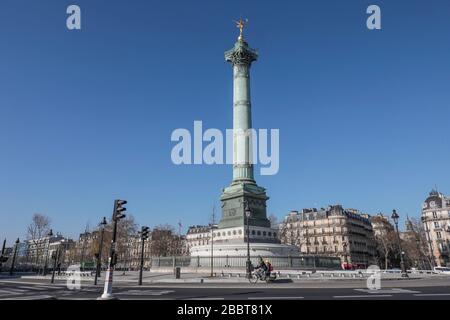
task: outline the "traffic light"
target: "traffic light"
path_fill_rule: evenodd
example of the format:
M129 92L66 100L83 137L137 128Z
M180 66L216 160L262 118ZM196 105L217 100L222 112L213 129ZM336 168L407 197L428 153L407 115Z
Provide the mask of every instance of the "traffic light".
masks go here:
M143 240L147 240L149 237L150 228L146 226L143 226L141 229L140 235L141 233L141 239Z
M127 210L125 209L127 208L123 207L128 202L125 200L115 200L114 211L114 215L113 217L115 221L117 221L126 217L126 216L123 212Z

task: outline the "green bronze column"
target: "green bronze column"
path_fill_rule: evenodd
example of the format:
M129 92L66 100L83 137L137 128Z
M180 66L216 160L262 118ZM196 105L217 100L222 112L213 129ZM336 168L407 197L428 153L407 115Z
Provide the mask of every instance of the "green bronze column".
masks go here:
M233 68L233 179L230 186L224 189L221 196L222 208L222 217L218 228L232 228L241 227L247 224L266 228L270 227L270 222L267 218L266 207L267 196L264 188L257 185L254 178L253 165L254 161L251 157L253 147L251 143L252 115L251 111L250 78L250 69L252 62L257 60L258 56L257 52L249 47L242 34L245 21L239 20L236 25L240 28L240 35L232 49L225 52L225 60L231 63ZM247 221L244 208L244 203L247 203L252 214Z
M250 78L250 71L251 63L257 60L257 52L249 47L245 41L241 32L240 36L232 49L225 52L225 57L226 61L231 63L233 67L233 128L234 132L233 139L233 183L254 183L253 166L251 159L251 133L250 129L252 128L251 113Z

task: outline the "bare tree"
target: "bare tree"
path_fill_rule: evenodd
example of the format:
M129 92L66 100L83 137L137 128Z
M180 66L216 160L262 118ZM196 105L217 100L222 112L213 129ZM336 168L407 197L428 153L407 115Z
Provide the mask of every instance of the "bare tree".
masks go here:
M156 227L152 230L151 237L151 251L153 256L167 256L176 255L180 250L181 244L181 240L179 236L175 235L174 229L172 226L165 224L167 225L160 225Z
M30 242L32 242L36 251L35 258L36 265L43 249L39 244L40 240L49 233L51 223L51 219L47 216L42 214L36 213L32 217L32 221L27 228L27 232L26 237Z
M429 249L426 238L426 233L423 225L421 221L417 219L412 218L408 218L407 225L407 230L404 237L403 236L402 247L404 248L406 261L409 266L413 266L424 269L427 268L432 268L432 263L431 256L429 253Z
M396 233L392 225L388 222L384 216L381 215L372 217L372 224L380 225L375 235L375 239L376 243L379 260L379 265L383 264L385 269L387 269L394 258L395 254L398 250L397 237Z
M300 230L294 226L296 222L286 218L278 225L279 230L278 232L280 241L285 244L294 245L298 246L300 249L302 239Z
M130 240L137 235L138 230L138 226L133 215L127 215L126 217L118 222L117 229L117 252L120 257L122 257L123 266L126 267L127 264L131 265L131 261L133 258L131 254Z
M279 222L278 223L278 219L274 214L270 214L268 218L270 222L272 228L276 227L277 226Z

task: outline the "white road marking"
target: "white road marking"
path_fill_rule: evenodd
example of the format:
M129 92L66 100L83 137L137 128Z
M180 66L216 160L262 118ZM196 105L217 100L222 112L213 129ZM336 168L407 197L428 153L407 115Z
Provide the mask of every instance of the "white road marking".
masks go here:
M15 294L24 293L28 291L29 290L24 290L16 288L12 288L8 289L4 289L3 292L11 294Z
M39 286L19 286L20 289L31 290L46 290L51 288ZM54 289L53 287L52 289Z
M419 296L417 297L424 296L422 297L429 296L450 296L450 293L439 293L433 294L434 293L430 294L414 294L414 296Z
M169 294L175 291L169 290L128 290L126 291L119 292L117 293L113 293L116 295L149 295L158 296L166 294Z
M356 291L373 294L397 294L412 293L410 294L417 293L421 293L420 291L416 291L404 289L400 289L394 288L393 289L389 289L381 290L383 289L378 290L360 289L353 289Z
M226 298L220 297L209 297L207 298L197 298L185 299L188 300L223 300Z
M293 296L287 297L282 297L276 296L278 297L248 297L248 300L289 300L304 299L304 297L291 297Z
M45 295L31 295L29 296L23 296L11 298L5 299L3 300L39 300L50 299L54 299L54 297L53 296Z
M357 298L369 298L386 297L392 297L392 295L354 295L352 296L333 296L333 298L338 299L342 298L343 299L352 298L350 299Z
M0 283L8 284L27 285L35 285L37 286L44 285L40 282L22 281L3 280L0 280ZM66 287L66 284L56 283L52 285L50 286L52 287Z

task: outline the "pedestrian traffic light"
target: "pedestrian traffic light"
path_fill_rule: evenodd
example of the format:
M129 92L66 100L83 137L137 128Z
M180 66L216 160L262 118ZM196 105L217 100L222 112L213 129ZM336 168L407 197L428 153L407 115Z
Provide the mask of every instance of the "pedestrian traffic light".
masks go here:
M124 207L123 206L128 203L127 202L126 200L115 200L114 210L114 214L113 218L117 221L126 217L126 215L122 212L126 211L126 208Z
M140 235L141 233L141 239L143 240L147 240L149 238L149 234L150 228L146 226L143 226L141 229Z

